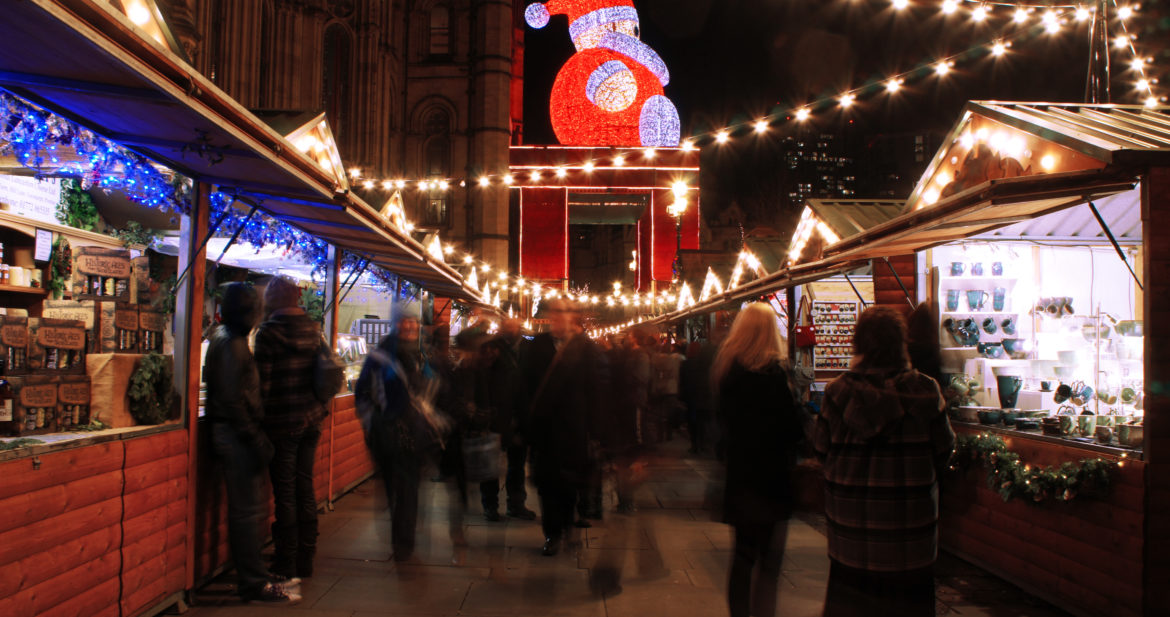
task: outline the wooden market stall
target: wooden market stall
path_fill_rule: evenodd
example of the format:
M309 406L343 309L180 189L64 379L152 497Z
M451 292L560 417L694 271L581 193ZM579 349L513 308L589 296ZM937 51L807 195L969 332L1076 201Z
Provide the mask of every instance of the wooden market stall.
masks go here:
M655 321L672 321L870 264L876 273L885 261L912 260L915 299L930 302L938 316L945 370L964 377L963 396L974 399L954 408L953 423L961 439L956 468L943 482L940 534L942 547L1077 615L1170 615L1170 592L1163 583L1170 572L1170 514L1170 398L1162 385L1170 379L1170 317L1158 302L1170 291L1170 245L1156 238L1170 221L1170 109L1120 105L971 102L899 214L856 233L820 241L783 269ZM1009 426L994 414L1000 407L1023 408L1047 419L1047 427ZM1011 404L999 400L1001 387L1020 391Z
M201 327L210 308L203 293L208 261L205 240L217 231L210 215L214 198L229 195L238 206L255 209L330 243L333 271L325 292L331 300L338 292L339 254L349 252L446 297L477 304L480 296L451 268L430 254L401 227L349 192L322 118L298 133L283 135L243 108L183 61L167 36L161 20L139 27L129 20L119 4L95 0L33 0L7 5L0 26L0 89L18 97L11 109L43 109L59 115L59 122L36 110L37 118L71 130L52 134L66 151L84 127L109 140L128 161L142 154L142 173L179 174L194 181L189 212L181 212L181 244L175 270L183 274L175 302L173 346L174 383L181 409L157 426L129 426L67 437L0 453L0 572L0 615L150 615L185 599L186 593L227 563L223 502L198 418ZM368 476L372 470L354 414L352 395L335 399L315 468L319 500L326 503ZM40 292L0 288L0 294L21 298L31 309L40 310ZM57 169L57 158L46 158L36 171L41 174L70 176L78 169ZM50 229L83 245L88 235L73 229ZM48 230L44 221L23 221L6 214L3 221ZM101 170L80 168L101 181ZM325 321L335 332L335 316Z

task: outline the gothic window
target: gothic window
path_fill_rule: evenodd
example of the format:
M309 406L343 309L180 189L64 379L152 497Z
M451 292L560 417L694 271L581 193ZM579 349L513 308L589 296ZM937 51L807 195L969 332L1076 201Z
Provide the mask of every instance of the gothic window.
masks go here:
M352 37L343 25L335 23L327 27L324 38L323 53L323 67L322 102L331 126L339 137L344 119L344 108L348 98L351 79L350 70L352 46Z
M446 178L450 177L452 147L450 135L451 125L450 115L444 109L432 109L424 118L424 127L425 138L423 150L423 170L425 175L432 178ZM449 225L447 193L433 188L424 200L423 225L433 227Z
M450 20L450 9L444 4L439 4L432 8L429 15L429 56L446 56L451 53Z

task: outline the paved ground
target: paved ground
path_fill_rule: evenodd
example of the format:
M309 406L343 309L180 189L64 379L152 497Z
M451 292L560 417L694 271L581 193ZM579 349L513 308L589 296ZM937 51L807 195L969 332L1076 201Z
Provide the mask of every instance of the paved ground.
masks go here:
M193 617L231 617L289 615L301 617L447 616L588 617L726 616L725 587L732 543L728 527L713 521L703 506L708 481L720 478L719 465L710 459L683 456L683 442L676 440L653 466L651 480L639 490L638 511L632 515L613 514L608 493L605 520L579 532L575 545L553 557L542 557L540 523L510 519L492 524L483 520L476 490L472 489L470 509L463 518L463 538L451 533L448 486L423 480L419 545L413 560L400 564L390 561L389 520L380 480L368 481L338 501L334 512L322 515L316 575L302 584L303 602L296 606L242 605L236 600L230 571L197 593ZM1013 617L1062 617L1066 615L958 559L944 557L939 564L937 615ZM790 522L777 615L790 617L821 616L829 567L821 521L815 516L803 516ZM535 493L530 489L529 506L538 510Z

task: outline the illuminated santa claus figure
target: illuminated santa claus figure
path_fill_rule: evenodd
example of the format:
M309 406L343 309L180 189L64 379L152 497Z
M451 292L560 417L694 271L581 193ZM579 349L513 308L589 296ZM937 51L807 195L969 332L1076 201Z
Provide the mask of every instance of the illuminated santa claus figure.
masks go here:
M680 126L678 113L673 103L664 96L664 86L670 81L667 68L657 53L639 39L639 17L632 0L551 0L529 5L525 12L526 22L534 28L542 28L549 23L551 15L568 15L569 33L577 51L558 72L551 94L551 122L559 142L566 145L669 147L679 146Z

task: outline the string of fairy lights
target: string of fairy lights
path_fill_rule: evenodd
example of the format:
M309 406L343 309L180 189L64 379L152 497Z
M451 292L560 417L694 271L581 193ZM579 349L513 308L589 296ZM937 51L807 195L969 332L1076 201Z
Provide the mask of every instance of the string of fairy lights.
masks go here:
M817 114L852 108L867 96L878 94L896 95L911 82L927 78L944 79L961 63L987 57L998 59L1010 54L1013 44L1040 35L1054 36L1077 24L1084 24L1094 17L1095 3L1036 4L1019 2L971 0L880 0L898 11L937 5L938 12L948 16L964 16L977 25L1002 21L1005 27L982 42L961 51L920 63L912 68L787 110L766 115L753 121L693 134L682 141L678 149L691 153L706 145L722 146L738 139L758 138L780 126L810 122ZM439 240L436 233L428 249L432 256L468 270L464 280L482 294L485 302L499 307L511 297L509 304L523 308L529 302L534 316L541 300L564 297L586 304L651 312L667 306L683 309L697 302L686 285L656 294L622 293L617 286L611 294L588 293L585 289L576 293L554 286L543 286L503 270ZM1137 52L1136 38L1127 25L1140 6L1107 1L1112 21L1121 33L1112 38L1111 47L1115 53L1128 53L1136 94L1146 107L1156 107L1166 99L1155 92L1156 79L1148 73L1153 59ZM570 171L588 173L607 164L617 168L628 164L630 152L616 153L607 160L598 159L573 168L562 166L528 170L525 174L485 173L470 183L480 188L524 186L539 186L547 178L564 179ZM446 192L457 187L467 189L470 180L457 178L377 179L364 176L360 167L347 170L353 183L367 190L400 191L414 188L422 192ZM710 270L700 296L706 297L713 285L719 284ZM648 161L656 157L656 148L645 148L641 156ZM414 232L414 224L403 222L404 232ZM637 317L618 328L638 323ZM682 189L675 187L676 196L685 194Z

